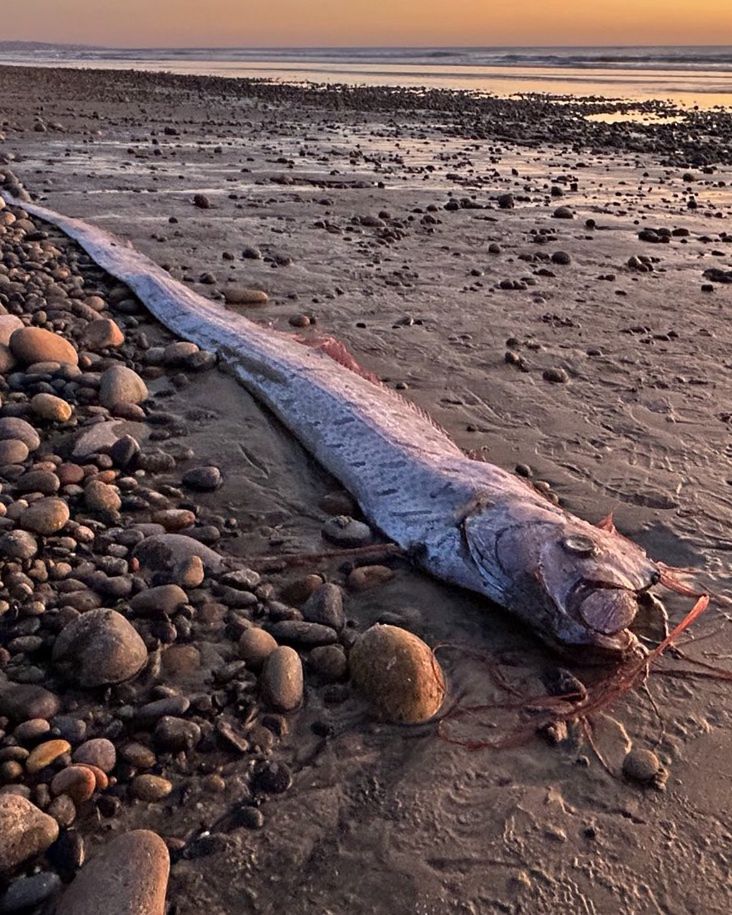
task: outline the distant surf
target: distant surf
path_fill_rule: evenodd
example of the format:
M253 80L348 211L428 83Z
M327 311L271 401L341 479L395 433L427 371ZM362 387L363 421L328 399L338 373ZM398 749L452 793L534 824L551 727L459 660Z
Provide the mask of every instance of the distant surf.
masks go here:
M732 105L732 46L626 47L514 47L266 48L171 48L119 49L0 43L0 63L159 70L190 74L265 78L291 82L336 83L478 90L503 96L539 92L554 95L595 96L635 100L666 99L684 105Z

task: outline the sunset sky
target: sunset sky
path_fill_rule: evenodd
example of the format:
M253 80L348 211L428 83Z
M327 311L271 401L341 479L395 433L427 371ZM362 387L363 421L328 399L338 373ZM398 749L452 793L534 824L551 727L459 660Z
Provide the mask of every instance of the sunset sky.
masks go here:
M0 38L130 46L491 45L656 44L732 44L732 0L122 0L0 0Z

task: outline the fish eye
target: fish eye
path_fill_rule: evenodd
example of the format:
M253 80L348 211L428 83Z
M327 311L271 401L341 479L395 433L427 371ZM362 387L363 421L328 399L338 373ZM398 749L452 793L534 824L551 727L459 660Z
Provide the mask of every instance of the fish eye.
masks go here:
M593 556L596 552L596 547L593 541L588 537L581 535L569 535L561 541L561 545L566 551L575 555L586 557Z

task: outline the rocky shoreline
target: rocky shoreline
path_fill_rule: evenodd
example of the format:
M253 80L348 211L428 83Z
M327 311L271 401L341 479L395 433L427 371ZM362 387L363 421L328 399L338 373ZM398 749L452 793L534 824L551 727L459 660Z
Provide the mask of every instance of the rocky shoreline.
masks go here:
M511 724L499 711L468 716L439 733L433 724L406 728L369 713L354 689L353 642L378 622L408 630L441 650L449 702L480 708L506 701L492 675L497 668L522 696L542 696L558 660L500 609L421 574L379 545L360 563L327 556L289 567L282 554L320 554L367 538L349 498L213 358L175 340L55 231L4 207L0 290L7 340L1 344L2 541L18 555L3 557L0 754L9 824L28 816L36 845L6 845L9 862L29 855L1 878L6 907L39 914L112 894L104 880L136 846L167 893L168 915L275 912L373 914L557 911L667 912L726 911L725 803L729 778L730 695L724 684L657 677L596 721L595 743L606 769L572 728L499 752L465 747L504 735ZM302 89L193 77L0 67L0 172L13 171L38 201L116 232L203 295L287 333L336 335L366 368L426 410L465 450L523 474L569 510L593 522L614 510L617 526L658 560L694 568L715 591L729 589L729 337L726 312L732 274L726 112L691 112L677 125L594 125L582 117L598 100L566 108L538 98L505 102L458 94ZM729 655L729 627L713 607L693 628L688 651L716 666ZM279 652L268 686L261 658L276 645ZM670 598L671 621L682 619L689 602ZM441 684L433 679L426 709L442 698Z
M347 628L342 587L313 573L294 579L283 594L261 575L219 551L236 532L235 522L197 503L197 494L216 491L223 481L218 466L199 466L184 441L185 421L165 410L165 390L185 388L195 376L215 371L216 358L192 344L174 341L150 320L127 289L104 276L76 246L20 209L0 208L0 357L3 361L0 442L0 825L1 912L21 912L48 903L71 881L58 912L163 913L169 852L175 860L203 855L218 835L207 829L160 840L147 830L121 835L74 880L85 859L84 838L96 820L113 821L124 803L184 803L192 793L223 794L227 763L238 760L237 804L226 812L227 828L261 829L267 796L287 791L293 778L286 762L271 754L289 729L287 715L302 705L305 656L309 680L330 690L327 702L341 702L354 630ZM364 523L346 520L343 511L354 508L346 494L335 492L322 503L333 516L323 532L336 547L373 541ZM387 581L394 573L386 566L365 565L350 573L351 586L363 590ZM201 651L200 637L220 644L217 666L208 670ZM118 887L107 868L122 866L130 871ZM330 733L326 720L312 724L321 739ZM38 871L34 861L43 853L47 864Z

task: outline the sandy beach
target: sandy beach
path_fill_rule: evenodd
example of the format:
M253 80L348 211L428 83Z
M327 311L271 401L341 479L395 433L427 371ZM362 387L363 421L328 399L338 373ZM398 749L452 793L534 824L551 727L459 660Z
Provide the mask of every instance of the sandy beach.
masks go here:
M678 110L666 102L503 100L438 90L280 86L261 82L132 72L0 67L0 172L41 204L112 230L200 293L275 330L342 339L361 365L429 413L465 451L530 477L569 510L594 523L612 512L618 529L667 564L692 568L701 587L729 595L732 502L729 302L732 294L732 115L719 109ZM245 589L215 575L184 587L185 606L159 620L128 612L156 661L129 684L70 685L49 660L65 602L53 598L45 615L24 608L16 577L37 559L7 558L0 603L0 762L27 762L20 750L55 736L76 748L68 718L83 720L85 739L105 739L117 749L105 789L79 804L65 830L93 853L130 829L150 829L162 837L171 856L167 915L291 912L295 915L491 913L723 913L729 909L732 702L727 682L657 675L593 720L594 752L580 727L501 750L469 748L443 739L434 725L396 726L379 721L340 673L299 645L306 675L302 708L274 715L238 652L248 594L268 621L297 620L318 576L343 588L346 624L336 640L344 656L358 633L377 621L399 624L441 651L451 704L482 705L501 699L487 668L496 664L525 697L544 694L548 675L567 666L581 681L599 676L570 657L558 658L513 618L475 595L438 583L399 558L379 561L394 574L360 591L342 560L322 560L298 569L257 563L262 556L323 552L322 525L346 494L214 359L148 358L173 337L118 289L56 231L19 213L23 238L0 237L0 311L37 326L53 320L78 351L84 374L97 376L119 360L143 378L149 395L123 418L144 452L175 454L140 478L142 508L131 487L78 555L106 576L129 576L131 592L114 601L88 569L79 590L97 596L75 609L123 607L163 578L139 583L131 552L116 553L108 530L150 523L156 511L191 512L202 543L263 576ZM83 363L89 311L55 318L40 300L11 287L13 269L34 272L33 244L48 241L70 258L84 295L101 297L100 316L116 321L126 340ZM0 533L13 530L28 473L57 475L73 427L33 419L30 396L60 390L57 375L29 376L14 364L5 371L0 416L27 418L41 429L41 450L0 471L5 512ZM713 666L729 664L732 641L726 613L716 604L678 644L689 656ZM20 740L7 697L18 683L42 685L60 701L46 728ZM511 715L484 713L450 726L448 735L493 741L514 726ZM632 748L652 750L668 777L661 791L621 774ZM39 868L61 876L33 911L50 912L77 869L61 851ZM3 786L48 810L53 802L32 778L6 765ZM163 700L182 710L169 715L189 726L164 739L139 708ZM111 418L95 393L73 401L80 428ZM217 467L223 481L207 491L185 488L186 471ZM97 459L92 476L117 486L131 474ZM139 786L142 773L169 783L169 793L151 800ZM78 482L62 478L59 494L85 514ZM692 606L688 597L663 595L672 623ZM266 303L233 303L233 287L266 292ZM124 749L132 742L155 754L147 766ZM32 862L0 880L32 879ZM221 732L221 721L242 734L240 746ZM182 515L169 515L164 530L183 529ZM670 657L667 670L691 666Z

